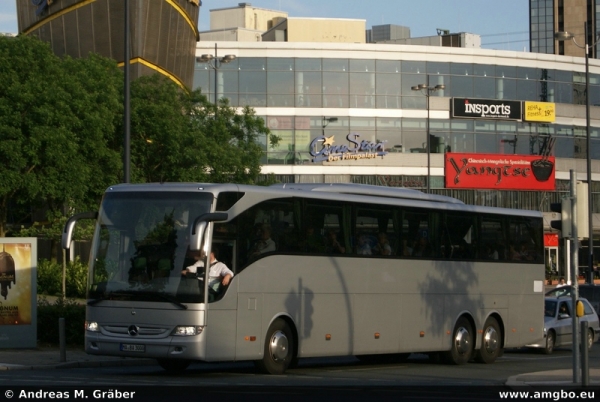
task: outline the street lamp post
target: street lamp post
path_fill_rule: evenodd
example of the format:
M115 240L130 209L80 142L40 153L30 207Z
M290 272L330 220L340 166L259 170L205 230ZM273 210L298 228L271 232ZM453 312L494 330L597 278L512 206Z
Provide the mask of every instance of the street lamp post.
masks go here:
M427 119L426 122L426 133L427 137L426 141L427 161L427 193L430 193L431 188L430 184L431 176L430 168L431 170L430 156L431 152L430 147L431 143L430 138L430 104L429 102L431 93L441 90L445 89L445 85L441 84L436 85L432 87L429 82L429 74L426 75L426 83L410 87L412 91L420 91L426 98Z
M325 136L325 129L328 124L333 122L337 122L339 118L335 117L328 117L330 118L323 117L322 122L322 136Z
M217 43L215 43L215 51L214 56L210 54L204 54L200 57L196 58L197 63L205 63L214 70L215 74L214 85L214 94L215 114L216 114L218 98L217 91L218 93L218 70L222 65L230 62L236 59L236 55L229 54L219 58L217 54Z
M586 145L587 149L586 156L587 178L588 188L588 247L589 251L588 262L588 271L586 277L586 283L593 283L593 266L594 262L593 243L593 216L592 193L591 151L590 115L589 77L589 49L597 44L600 40L600 36L595 37L592 44L588 44L588 26L587 21L584 24L584 45L582 46L577 43L573 34L569 32L563 31L555 33L555 40L562 41L572 40L575 46L585 50L585 80L586 114Z
M129 184L130 180L130 116L130 38L129 0L125 0L124 3L124 123L124 138L123 167L124 175L123 182Z

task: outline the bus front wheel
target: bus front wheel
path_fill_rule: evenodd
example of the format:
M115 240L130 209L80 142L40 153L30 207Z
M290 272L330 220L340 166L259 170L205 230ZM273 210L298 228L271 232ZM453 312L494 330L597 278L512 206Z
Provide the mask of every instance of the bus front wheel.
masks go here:
M446 360L453 364L459 365L466 364L473 357L473 336L472 327L469 321L464 317L460 317L456 324L452 334L452 343L450 351L446 353Z
M270 374L283 374L290 365L294 357L294 340L291 328L285 320L280 319L276 319L271 325L268 330L265 339L264 351L262 360L255 361L257 366L261 371Z

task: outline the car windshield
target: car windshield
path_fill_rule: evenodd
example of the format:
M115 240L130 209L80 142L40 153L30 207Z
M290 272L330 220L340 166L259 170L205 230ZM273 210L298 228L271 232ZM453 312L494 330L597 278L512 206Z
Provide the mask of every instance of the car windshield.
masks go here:
M553 300L545 300L545 309L544 313L545 317L554 317L556 311L557 301Z
M570 295L571 287L572 286L565 286L561 287L558 287L547 292L546 295L547 296L557 297L566 296Z

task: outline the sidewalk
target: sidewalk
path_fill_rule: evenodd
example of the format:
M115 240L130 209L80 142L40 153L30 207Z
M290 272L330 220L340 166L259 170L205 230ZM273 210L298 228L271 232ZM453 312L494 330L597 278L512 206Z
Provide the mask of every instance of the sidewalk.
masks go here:
M56 368L56 369L67 368L113 367L120 366L157 365L156 360L152 359L138 358L128 358L105 356L87 355L83 349L67 348L65 355L65 361L61 361L61 355L59 347L40 347L33 349L4 349L0 350L0 370L30 370Z
M130 366L157 365L155 359L137 358L128 358L88 355L81 349L67 348L65 356L67 361L61 362L60 351L58 347L40 347L33 349L8 349L0 350L0 370L29 370L52 369L82 368ZM507 378L506 385L510 387L537 386L573 386L579 384L573 384L573 369L561 369L563 370L546 371L521 374ZM600 368L590 368L589 379L589 386L600 386Z

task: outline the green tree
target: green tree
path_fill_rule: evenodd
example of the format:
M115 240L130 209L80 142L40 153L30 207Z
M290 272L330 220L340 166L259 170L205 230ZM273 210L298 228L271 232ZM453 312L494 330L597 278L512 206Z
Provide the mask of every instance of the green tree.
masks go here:
M246 108L239 114L222 99L217 108L199 91L186 91L164 77L157 74L153 76L142 77L131 84L131 172L132 182L149 182L182 181L254 183L260 172L260 160L264 146L267 142L276 143L278 139L269 132L261 118L257 117L252 109Z
M115 180L118 168L114 165L120 154L108 145L114 144L115 123L122 112L119 100L119 87L115 87L121 73L115 63L96 56L74 60L67 57L63 59L56 57L47 44L29 36L20 36L16 38L0 37L0 177L0 236L5 236L7 229L7 217L9 201L14 200L34 208L46 208L51 216L60 216L65 206L70 210L91 203L97 199L107 185Z

